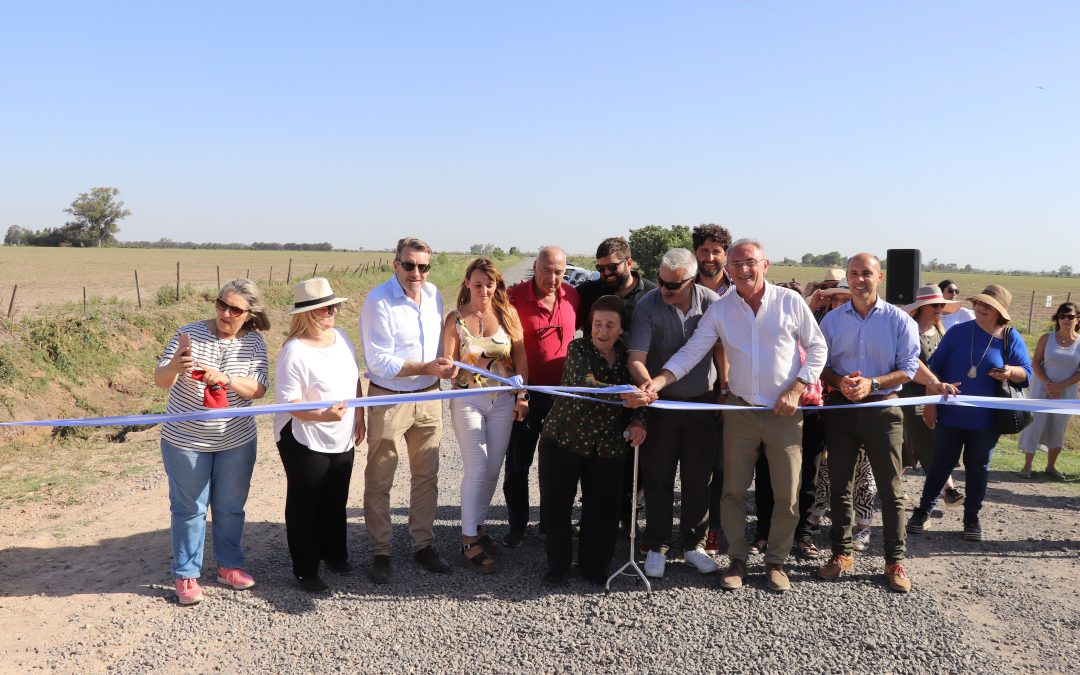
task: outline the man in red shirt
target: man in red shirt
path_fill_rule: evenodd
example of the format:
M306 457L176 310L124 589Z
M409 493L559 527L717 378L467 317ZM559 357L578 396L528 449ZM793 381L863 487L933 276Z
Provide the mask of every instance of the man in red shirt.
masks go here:
M510 301L517 311L522 325L530 385L560 385L568 345L574 337L579 297L575 289L563 281L566 265L566 254L560 247L546 246L539 250L533 265L533 277L511 287L508 291ZM529 474L543 422L552 405L552 395L536 392L531 395L528 416L523 422L515 422L507 451L503 489L508 512L509 532L503 537L503 545L513 548L521 545L529 519Z

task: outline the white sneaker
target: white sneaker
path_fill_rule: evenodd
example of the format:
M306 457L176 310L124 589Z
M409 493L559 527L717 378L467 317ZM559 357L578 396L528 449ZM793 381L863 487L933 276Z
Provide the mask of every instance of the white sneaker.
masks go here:
M660 579L664 577L664 573L666 562L666 555L657 551L648 551L644 565L644 572L647 577Z
M868 548L870 540L870 527L865 527L854 532L852 536L852 546L855 551L864 551Z
M692 550L685 551L684 556L684 560L688 563L692 564L700 573L705 574L716 572L719 568L718 563L710 556L705 552L703 547L698 547Z

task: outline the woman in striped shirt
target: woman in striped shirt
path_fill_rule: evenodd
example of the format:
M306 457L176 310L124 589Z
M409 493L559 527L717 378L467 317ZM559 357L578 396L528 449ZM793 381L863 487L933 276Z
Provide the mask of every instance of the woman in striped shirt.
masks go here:
M249 588L256 583L245 570L241 540L245 516L244 510L255 460L257 432L254 417L230 417L165 423L161 432L162 459L169 481L174 578L179 604L194 605L204 598L197 580L201 572L208 505L213 511L213 540L218 582L239 590ZM261 332L270 326L260 292L252 281L239 277L225 284L215 299L215 318L188 324L177 331L164 351L154 374L155 385L169 390L167 413L197 412L212 407L245 407L264 395L268 382L267 352Z

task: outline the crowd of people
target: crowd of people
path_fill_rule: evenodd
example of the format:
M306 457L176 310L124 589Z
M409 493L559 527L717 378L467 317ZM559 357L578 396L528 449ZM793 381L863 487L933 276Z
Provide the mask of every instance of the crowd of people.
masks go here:
M1039 340L1033 364L1009 314L1010 292L995 283L963 302L953 280L920 287L911 305L893 306L878 293L883 277L881 260L863 252L809 287L766 281L769 261L761 241L733 238L722 225L702 225L693 230L693 248L666 251L655 280L640 275L625 238L607 238L596 248L598 278L575 288L563 281L567 254L555 245L538 250L531 278L509 287L493 261L479 257L466 268L453 309L444 314L442 293L428 281L433 250L417 237L399 240L391 277L367 294L359 317L368 396L398 395L386 404L349 408L341 401L364 395L356 350L335 321L343 301L322 277L296 284L288 334L275 364L274 402L326 402L326 408L275 414L274 436L287 479L285 522L293 572L304 591L326 591L319 564L337 575L353 574L344 517L356 448L368 440L362 509L372 556L367 575L378 585L392 580L390 496L400 453L407 453L410 476L408 526L415 563L436 574L452 570L434 542L443 402L434 393L445 379L453 391L450 422L462 455L460 565L483 575L498 570L497 555L520 546L530 530L529 475L538 456L539 523L547 558L544 582L562 585L572 571L575 534L578 572L587 581L606 583L619 531L634 526L631 447L640 447L640 479L646 510L641 552L647 577L662 578L675 550L697 573L718 575L721 589L736 590L745 583L750 555L763 554L766 588L779 593L792 587L785 566L791 555L824 560L816 576L833 580L852 570L855 552L868 549L875 502L880 502L885 584L904 593L913 586L904 567L906 534L923 532L938 501L963 508L963 538L982 540L979 518L998 434L990 410L968 406L897 406L899 396L991 395L998 382L1025 387L1034 373L1033 394L1048 398L1075 397L1080 375L1077 305L1066 303L1055 311L1055 330ZM256 429L252 416L165 423L160 446L169 482L174 579L180 604L198 603L207 508L212 509L217 580L238 590L254 586L241 547L244 508L255 458ZM181 327L165 347L154 380L169 391L168 413L251 405L269 387L267 350L260 332L270 328L262 298L252 281L237 278L220 289L213 318ZM1066 417L1044 414L1020 436L1029 474L1036 449L1047 449L1047 475L1056 476ZM572 398L523 389L486 390L510 378L531 386L624 387L625 393ZM900 476L916 464L927 474L918 506L908 518ZM489 531L488 512L501 474L508 524L498 537ZM819 551L813 539L827 513L831 522L829 556ZM758 530L747 538L747 496L755 488ZM952 471L963 456L966 495L953 484ZM681 478L678 531L673 537L676 475ZM722 414L696 404L726 403ZM573 522L574 502L580 493L580 520ZM661 397L670 407L649 407Z

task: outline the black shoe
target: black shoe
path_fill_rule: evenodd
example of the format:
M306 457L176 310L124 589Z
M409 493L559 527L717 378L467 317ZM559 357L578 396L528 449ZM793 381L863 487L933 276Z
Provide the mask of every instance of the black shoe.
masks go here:
M963 539L970 541L983 541L983 537L979 519L977 516L965 521L963 529Z
M605 570L582 570L581 575L587 581L597 586L606 587L608 576Z
M349 576L353 574L354 568L348 560L334 561L327 560L326 563L326 568L340 576Z
M907 532L912 533L920 533L924 532L930 528L929 519L930 515L928 511L921 508L916 508L911 516L908 520L906 527Z
M567 579L568 574L568 570L558 570L548 569L543 576L544 584L560 586L565 584Z
M422 566L430 572L441 574L447 574L450 570L449 564L439 556L430 545L421 549L414 554L414 559Z
M391 558L387 555L374 555L373 562L369 574L370 580L377 584L385 584L389 582L391 574Z
M328 591L329 587L317 574L304 577L297 577L299 584L303 590L311 593Z
M501 540L502 545L507 548L515 548L520 547L523 541L525 532L522 530L511 529Z

